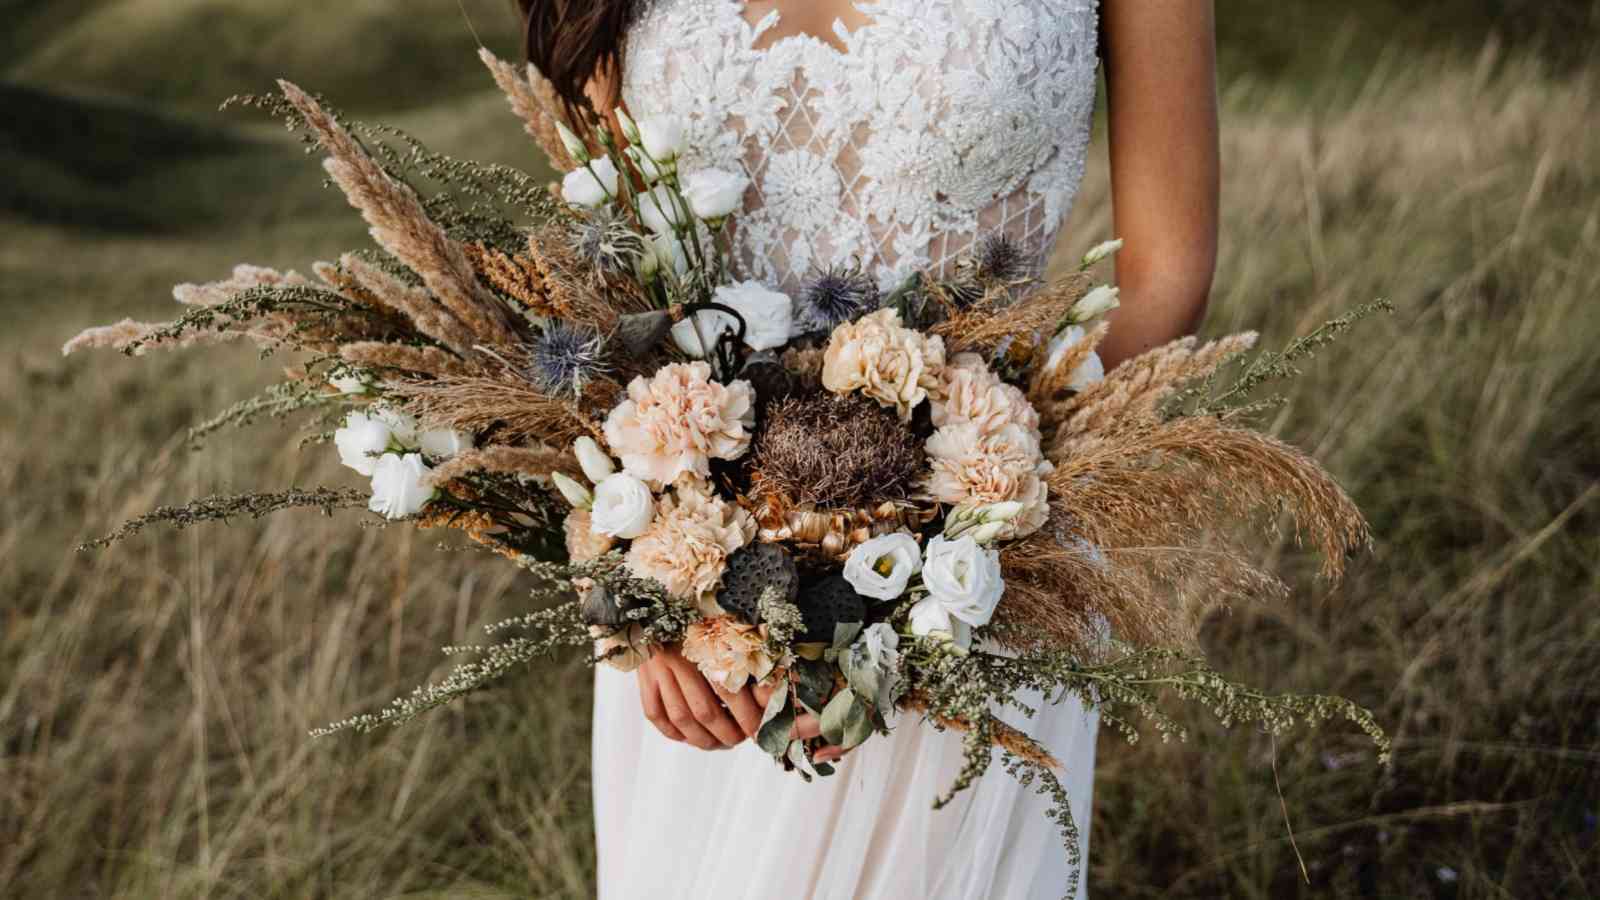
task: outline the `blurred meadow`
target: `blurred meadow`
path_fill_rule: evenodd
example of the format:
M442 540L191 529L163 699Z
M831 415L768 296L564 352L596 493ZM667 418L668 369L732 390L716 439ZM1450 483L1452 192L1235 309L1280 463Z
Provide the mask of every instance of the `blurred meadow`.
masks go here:
M204 454L186 450L185 428L261 387L284 361L233 351L62 359L57 347L82 327L124 317L166 318L173 282L218 278L236 261L300 268L366 242L361 222L278 125L216 103L287 75L358 115L399 125L441 151L533 168L542 165L473 55L477 41L456 2L304 4L234 0L0 0L0 461L0 897L578 897L592 894L588 759L589 671L579 662L546 664L510 686L516 702L472 702L399 732L311 742L306 730L376 703L440 670L439 645L473 641L477 626L520 610L527 586L504 567L438 548L439 536L302 514L141 536L106 552L77 554L72 547L157 504L250 487L355 483L327 450L298 448L300 433L270 424L214 437ZM1600 895L1600 259L1600 6L1591 2L1223 0L1220 5L1226 175L1222 256L1206 333L1258 328L1270 346L1372 297L1391 297L1399 313L1364 324L1311 365L1270 427L1328 462L1371 517L1379 545L1336 590L1305 577L1288 604L1233 609L1207 623L1205 645L1222 671L1275 689L1339 691L1373 707L1397 740L1393 769L1379 770L1359 734L1337 728L1279 738L1223 728L1197 713L1188 744L1101 742L1089 885L1097 897L1572 897ZM1074 255L1111 230L1103 141L1061 249ZM467 0L479 37L505 57L517 52L509 3ZM1310 567L1288 546L1262 548L1292 574Z

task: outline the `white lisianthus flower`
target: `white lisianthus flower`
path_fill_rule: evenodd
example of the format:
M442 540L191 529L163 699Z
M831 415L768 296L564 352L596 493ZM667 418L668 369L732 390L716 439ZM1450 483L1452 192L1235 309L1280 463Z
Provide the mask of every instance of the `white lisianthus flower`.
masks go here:
M562 197L567 203L592 208L599 207L618 195L619 172L610 158L601 157L567 174L563 180Z
M951 642L963 650L971 648L971 627L960 619L953 616L945 605L930 595L912 606L909 615L909 624L913 634L922 637L932 637Z
M670 336L678 349L692 359L704 359L716 345L719 336L724 330L736 331L736 323L726 314L713 310L702 310L674 324L670 330Z
M1110 312L1120 306L1120 288L1108 285L1102 285L1093 289L1083 298L1075 304L1070 313L1072 322L1081 324Z
M392 520L405 518L419 513L435 495L435 489L427 483L430 470L419 453L404 454L390 453L380 458L372 476L372 496L369 502L369 509Z
M617 538L632 539L641 536L655 519L655 499L649 487L640 480L624 472L610 475L596 486L591 514L591 530Z
M364 374L351 373L329 379L329 384L343 395L352 396L364 395L369 392L370 382Z
M695 216L714 225L719 223L741 207L744 193L749 184L749 178L741 172L710 168L685 174L682 179L683 194Z
M587 487L561 472L553 472L550 477L558 490L563 496L575 509L590 510L594 502L593 494Z
M1053 372L1060 366L1068 352L1079 342L1087 337L1085 330L1077 325L1070 325L1048 343L1046 369ZM1071 391L1080 392L1104 380L1105 370L1098 353L1091 352L1087 358L1073 371L1067 381L1066 387Z
M718 287L714 292L713 301L732 309L745 321L745 344L756 351L780 348L786 344L791 336L793 304L791 298L780 292L774 291L755 281L747 281L737 284ZM709 311L727 321L728 315ZM730 322L737 331L737 324Z
M418 442L419 448L426 456L436 458L449 458L475 448L475 442L471 434L451 429L432 429L421 433Z
M939 603L954 617L973 627L985 626L992 618L1004 591L1004 585L998 551L982 547L969 535L951 541L941 535L930 539L925 551L922 577L931 599Z
M556 126L562 143L573 160L581 164L590 160L591 156L585 143L563 122L556 121Z
M681 278L688 273L690 266L688 251L681 240L669 233L652 235L647 242L646 254L654 259L656 269L669 271L676 278Z
M391 432L389 426L379 419L364 412L354 411L347 415L343 426L334 433L334 440L342 464L369 478L374 472L378 463L378 456L387 450L391 440Z
M685 151L685 135L682 121L676 117L667 115L647 116L637 122L638 143L650 157L668 168Z
M1083 258L1081 265L1085 269L1092 267L1119 252L1124 247L1124 240L1119 238L1101 243L1088 251Z
M586 477L594 484L599 484L616 471L614 463L610 455L603 451L592 437L584 436L577 439L574 449L580 465Z
M420 426L416 419L408 414L390 407L375 407L370 415L389 428L393 443L407 450L416 450L418 446Z
M853 549L845 561L842 574L858 594L884 601L896 599L904 594L911 577L922 570L921 550L915 538L903 531L872 538Z
M672 189L664 185L659 185L638 196L640 221L650 230L658 235L673 235L685 222L684 213L673 194Z

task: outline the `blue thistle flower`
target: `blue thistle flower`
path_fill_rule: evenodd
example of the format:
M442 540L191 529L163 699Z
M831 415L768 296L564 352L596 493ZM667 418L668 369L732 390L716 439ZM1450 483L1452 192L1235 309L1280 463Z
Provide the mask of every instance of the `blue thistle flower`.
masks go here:
M859 268L849 267L831 267L813 277L802 289L795 318L801 332L828 331L877 308L880 303L879 290L874 280Z
M1024 274L1027 261L1021 247L1017 241L1005 234L994 234L984 240L975 254L979 279L1001 281L1009 281Z
M567 391L579 395L589 382L606 374L611 369L605 358L605 339L594 330L561 322L554 322L547 326L541 336L534 341L530 355L530 379L542 389L553 396Z

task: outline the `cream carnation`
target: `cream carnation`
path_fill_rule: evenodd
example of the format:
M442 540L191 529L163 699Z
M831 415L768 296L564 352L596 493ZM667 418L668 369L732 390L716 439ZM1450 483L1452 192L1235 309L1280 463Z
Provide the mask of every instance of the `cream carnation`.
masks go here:
M939 389L944 362L944 346L941 337L927 336L901 325L898 311L885 309L834 329L823 358L823 386L834 393L845 394L858 390L887 407L895 408L903 421L909 421L914 408Z
M666 365L651 377L638 376L628 385L628 398L610 413L604 427L606 442L621 458L624 471L658 488L670 484L686 473L708 478L710 458L736 460L749 449L754 418L754 392L747 382L737 381L725 386L712 380L710 367L704 362Z
M990 370L979 354L959 354L943 372L940 381L940 395L933 400L931 408L933 424L937 427L960 424L975 424L984 435L997 432L1009 424L1016 424L1029 431L1038 431L1039 415L1021 390L1005 382Z
M584 509L574 509L569 513L564 522L565 543L571 561L577 563L588 562L598 558L611 550L615 543L615 539L592 529L591 513Z
M697 665L706 678L730 693L741 691L750 680L763 680L774 669L774 662L767 652L759 630L730 616L716 616L697 622L686 629L682 647L684 657Z
M611 629L604 626L589 626L589 634L595 641L594 650L596 659L623 673L631 672L639 668L648 658L648 650L643 637L643 628L637 624L630 624L623 628Z
M1027 535L1041 528L1048 515L1048 489L1043 478L1054 469L1043 457L1037 434L1012 422L992 433L984 433L977 424L965 423L939 428L926 443L930 469L927 486L930 496L942 503L953 505L983 505L1013 501L1023 504L1023 509L999 535L1008 539Z
M656 580L673 596L702 604L707 609L716 609L713 597L726 567L727 558L755 538L756 524L748 511L686 483L658 502L656 517L647 530L631 544L625 561L634 576Z

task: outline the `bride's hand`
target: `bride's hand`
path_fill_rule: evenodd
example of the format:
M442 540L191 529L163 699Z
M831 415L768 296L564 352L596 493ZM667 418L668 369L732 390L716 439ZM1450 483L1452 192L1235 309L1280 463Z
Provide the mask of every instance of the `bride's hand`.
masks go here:
M677 647L658 648L636 673L644 715L668 739L687 743L703 750L718 750L734 747L759 728L764 707L758 705L748 687L737 694L729 694L709 682L694 664L685 659Z
M802 713L796 716L792 734L793 738L807 740L821 736L820 722L817 716L807 713ZM813 756L813 763L828 763L835 762L848 752L840 747L831 745L818 750ZM764 711L767 703L774 690L769 686L758 684L753 689L754 699ZM754 737L754 731L750 731L751 736Z

